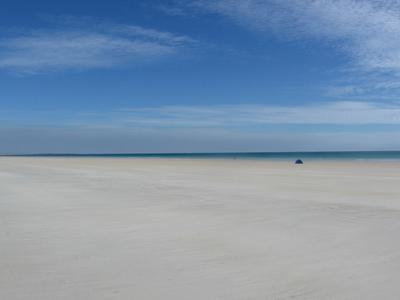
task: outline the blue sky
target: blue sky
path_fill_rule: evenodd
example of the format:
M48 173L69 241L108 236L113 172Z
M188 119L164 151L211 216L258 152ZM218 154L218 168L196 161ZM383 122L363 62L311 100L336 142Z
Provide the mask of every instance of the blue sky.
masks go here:
M0 153L69 152L169 152L339 150L387 150L400 149L400 103L398 98L400 85L400 1L356 0L267 0L121 1L16 1L2 3L0 9Z

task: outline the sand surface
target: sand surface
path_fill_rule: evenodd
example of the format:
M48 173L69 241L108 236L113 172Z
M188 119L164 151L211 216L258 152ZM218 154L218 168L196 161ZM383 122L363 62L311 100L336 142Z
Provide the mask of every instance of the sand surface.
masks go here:
M38 299L42 300L73 299L350 299L400 299L400 163L380 162L309 162L300 167L288 162L225 160L50 158L0 158L0 299Z

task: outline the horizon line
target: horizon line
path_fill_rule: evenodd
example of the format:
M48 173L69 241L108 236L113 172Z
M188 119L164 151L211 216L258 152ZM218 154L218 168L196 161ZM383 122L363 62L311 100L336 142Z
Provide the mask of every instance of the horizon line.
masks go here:
M0 154L0 157L4 157L35 156L113 156L117 155L122 156L147 156L170 155L229 155L252 154L304 154L327 153L391 153L400 152L400 148L399 150L335 150L313 151L252 151L230 152L231 151L223 152L159 152L120 152L88 153L90 152L76 153L69 152L63 153L29 153L17 154L13 153L5 154Z

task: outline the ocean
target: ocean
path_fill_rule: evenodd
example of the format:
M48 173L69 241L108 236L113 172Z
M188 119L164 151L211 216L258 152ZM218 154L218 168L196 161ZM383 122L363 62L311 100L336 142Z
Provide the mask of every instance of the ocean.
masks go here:
M159 158L206 159L241 159L284 160L294 160L298 159L307 160L400 160L400 151L344 151L336 152L330 152L245 152L235 153L231 152L225 153L150 153L146 154L140 153L126 153L122 154L118 153L112 154L36 154L14 155L7 155L10 156L48 157L92 157L115 158Z

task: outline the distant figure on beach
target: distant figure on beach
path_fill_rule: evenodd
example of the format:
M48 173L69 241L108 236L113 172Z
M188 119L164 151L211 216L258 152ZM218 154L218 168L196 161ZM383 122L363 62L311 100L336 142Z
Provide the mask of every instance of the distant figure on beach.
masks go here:
M297 159L295 162L295 164L303 164L303 161L301 159Z

